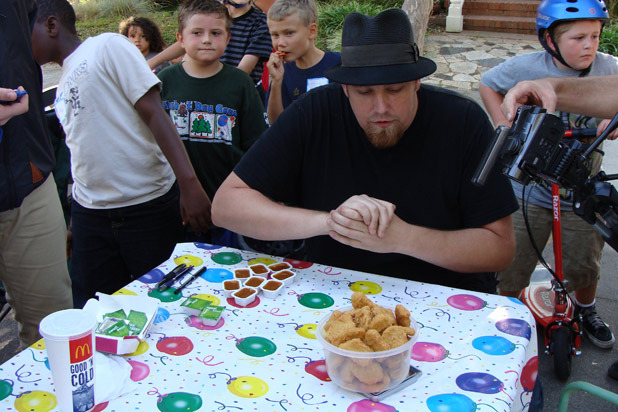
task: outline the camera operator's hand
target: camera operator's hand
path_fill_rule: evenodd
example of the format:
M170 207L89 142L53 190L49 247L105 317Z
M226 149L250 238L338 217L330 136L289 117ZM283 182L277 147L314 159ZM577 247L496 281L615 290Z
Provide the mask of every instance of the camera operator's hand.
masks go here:
M522 81L512 88L509 91L505 96L501 107L502 111L508 120L512 121L516 113L519 106L526 105L535 105L545 107L548 113L552 113L556 110L557 96L554 87L550 80L546 79L540 79L532 81Z
M604 120L600 122L597 126L597 137L600 136L607 127L611 121L611 119L604 119ZM609 140L615 140L618 136L618 129L615 129L614 131L610 133L606 139Z

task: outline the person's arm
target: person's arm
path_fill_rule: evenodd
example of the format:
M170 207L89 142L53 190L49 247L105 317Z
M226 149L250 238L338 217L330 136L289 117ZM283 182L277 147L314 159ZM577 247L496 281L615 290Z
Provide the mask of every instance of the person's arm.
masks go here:
M271 200L258 191L251 188L233 172L232 172L221 185L217 191L213 200L212 211L213 224L250 237L265 240L279 240L302 239L328 234L327 220L328 213L286 206Z
M13 117L24 113L28 111L28 106L29 102L27 94L22 96L18 102L15 102L17 96L13 89L0 88L0 100L11 102L6 104L0 104L0 126L5 124ZM23 87L19 86L18 90L23 91Z
M509 120L513 119L518 107L525 104L534 104L547 108L548 112L552 112L556 109L601 118L612 118L618 111L618 75L609 75L611 76L575 78L568 77L558 78L550 78L520 82L506 94L502 106L502 111Z
M276 52L272 52L267 65L269 72L270 85L269 88L269 96L267 108L267 113L270 124L274 123L274 122L284 110L282 99L282 86L284 74L284 63L281 57Z
M484 272L492 272L506 269L511 264L515 250L515 239L511 216L508 216L478 228L444 231L408 224L394 214L383 236L371 235L366 224L355 216L345 212L341 214L339 210L330 213L329 226L332 230L328 233L333 239L350 246L379 253L398 253L408 255L444 268L463 273Z
M242 58L238 64L237 67L242 70L248 74L252 72L256 65L259 61L259 56L247 54L242 57Z
M174 43L159 53L155 56L147 60L148 64L151 69L154 69L158 66L166 62L171 61L183 55L184 54L184 50L178 42Z
M153 134L157 143L171 165L179 185L181 195L180 202L183 223L189 222L198 233L208 228L211 222L210 210L211 202L201 185L194 171L187 153L170 118L163 110L159 89L155 85L135 103L135 109Z
M502 125L506 126L510 126L511 123L502 112L501 107L502 101L503 103L504 96L487 86L481 84L479 90L480 95L485 108L491 119L495 127Z

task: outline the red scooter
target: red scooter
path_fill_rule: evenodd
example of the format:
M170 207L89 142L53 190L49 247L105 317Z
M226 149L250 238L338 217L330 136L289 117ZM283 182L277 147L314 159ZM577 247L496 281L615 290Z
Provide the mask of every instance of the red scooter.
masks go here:
M555 373L560 380L567 380L571 373L572 357L581 353L578 349L581 344L581 332L574 316L574 306L568 295L563 282L564 278L562 263L560 206L559 186L552 184L553 230L552 228L552 237L555 271L542 259L543 266L539 265L534 271L530 284L524 291L521 298L531 311L536 320L544 329L545 354L553 355Z

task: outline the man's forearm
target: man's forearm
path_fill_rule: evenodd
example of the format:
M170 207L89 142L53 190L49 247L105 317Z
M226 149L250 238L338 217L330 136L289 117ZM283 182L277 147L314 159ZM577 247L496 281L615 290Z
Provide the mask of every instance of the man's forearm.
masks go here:
M407 226L400 230L401 243L399 242L400 248L397 252L408 255L451 270L464 273L485 272L492 272L504 270L511 264L514 255L515 245L511 218L509 217L480 228L474 228L449 231L445 231L410 225L403 223ZM507 228L510 223L511 229Z
M570 112L577 113L600 118L612 118L618 111L618 75L611 75L611 76L576 78L554 78L548 79L554 88L558 99L557 104L557 109Z
M328 229L326 222L329 213L286 206L271 200L259 192L246 186L233 172L221 186L214 197L212 211L214 224L244 235L263 240L280 240L301 239L328 234ZM244 187L238 187L239 183Z

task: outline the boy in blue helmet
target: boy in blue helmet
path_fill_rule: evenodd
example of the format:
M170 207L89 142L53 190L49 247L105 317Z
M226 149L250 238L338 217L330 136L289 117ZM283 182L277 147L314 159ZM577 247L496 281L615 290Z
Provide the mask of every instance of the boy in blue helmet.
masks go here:
M538 7L536 23L539 40L546 51L530 53L514 57L485 73L481 80L480 92L483 102L495 125L511 125L500 109L505 94L520 81L551 77L599 75L618 74L618 58L597 51L603 24L608 18L608 12L602 0L544 0ZM568 291L575 291L576 309L583 319L582 328L593 344L602 348L610 348L615 340L610 328L601 320L595 309L595 297L600 271L601 256L604 243L601 237L592 226L574 214L572 210L572 193L562 190L561 194L562 242L564 261L564 272ZM537 263L537 257L528 233L522 213L513 216L517 246L515 257L510 267L498 275L500 293L507 296L520 297L522 291L529 283L531 275ZM541 249L546 245L552 229L553 214L551 200L551 187L529 185L525 186L513 181L513 188L521 204L524 198L527 205L531 234L535 242ZM567 129L597 127L599 132L605 129L609 121L559 112ZM591 162L592 175L600 170L602 157L598 154ZM616 132L610 138L616 138Z

